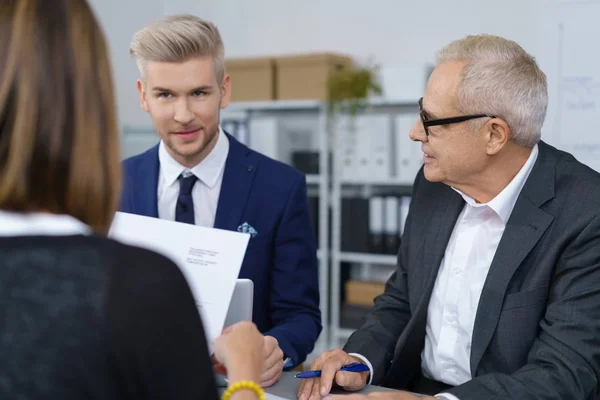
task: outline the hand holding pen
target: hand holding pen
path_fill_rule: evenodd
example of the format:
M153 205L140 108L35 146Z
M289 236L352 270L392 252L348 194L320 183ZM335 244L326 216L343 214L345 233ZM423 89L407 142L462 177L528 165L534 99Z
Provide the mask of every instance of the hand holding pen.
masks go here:
M351 372L368 372L369 370L368 366L359 362L352 362L354 363L347 364L340 368L340 371ZM320 370L312 370L308 371L302 372L295 375L296 378L305 379L309 379L314 378L321 377L322 371Z
M322 354L314 361L301 383L298 393L298 400L318 399L330 393L332 387L334 383L345 390L350 391L356 391L361 389L366 385L369 375L368 367L362 363L361 359L351 356L339 348ZM305 377L307 377L313 376L312 380ZM341 370L345 368L350 370ZM364 372L357 372L360 370Z

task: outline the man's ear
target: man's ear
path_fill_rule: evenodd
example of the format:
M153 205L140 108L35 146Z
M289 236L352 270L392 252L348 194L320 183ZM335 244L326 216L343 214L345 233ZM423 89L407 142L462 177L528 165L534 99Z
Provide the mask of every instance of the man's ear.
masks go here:
M137 83L137 87L140 99L140 103L141 107L145 112L149 112L149 110L147 102L145 96L146 93L144 84L141 79L138 79Z
M221 85L221 99L220 108L224 108L229 104L231 96L231 80L229 75L225 75L223 79L223 81Z
M499 118L494 118L489 121L485 124L487 142L486 146L486 150L488 155L494 155L498 153L503 149L506 144L510 139L511 135L511 131L509 126L503 119Z

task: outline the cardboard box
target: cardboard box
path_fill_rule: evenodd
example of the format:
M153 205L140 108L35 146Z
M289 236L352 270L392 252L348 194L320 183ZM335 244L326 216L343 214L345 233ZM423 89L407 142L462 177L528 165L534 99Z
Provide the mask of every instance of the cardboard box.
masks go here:
M373 306L373 302L374 298L383 293L385 289L385 284L383 283L359 281L350 280L345 283L346 299L347 304L370 307Z
M242 58L240 59L225 59L226 72L231 76L231 101L267 101L274 100L276 92L275 89L275 63L273 58Z
M277 70L276 75L276 98L280 100L327 100L327 83L328 77L334 72L352 65L352 59L346 56L329 53L311 54L305 55L277 57L275 60Z

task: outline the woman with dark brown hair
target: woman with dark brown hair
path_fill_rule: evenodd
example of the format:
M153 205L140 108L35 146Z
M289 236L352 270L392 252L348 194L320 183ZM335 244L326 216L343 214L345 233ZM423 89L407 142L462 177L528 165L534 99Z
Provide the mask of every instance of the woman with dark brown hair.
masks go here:
M218 398L202 324L189 288L181 272L170 260L149 251L115 242L105 237L117 206L120 182L119 138L110 65L104 36L86 0L5 0L0 5L0 399L205 399ZM242 382L233 388L253 389L232 392L235 399L253 399L262 392L258 386L262 357L262 336L251 323L240 323L215 341L215 357L228 369L230 382Z

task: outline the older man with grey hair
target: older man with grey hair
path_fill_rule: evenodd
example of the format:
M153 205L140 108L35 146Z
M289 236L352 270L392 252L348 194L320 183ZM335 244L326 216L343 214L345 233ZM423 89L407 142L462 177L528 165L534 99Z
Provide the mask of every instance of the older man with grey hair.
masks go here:
M429 80L424 97L420 100L421 116L410 132L411 139L422 143L424 165L414 181L413 198L398 256L398 266L364 325L351 336L344 348L323 353L311 367L322 370L322 378L304 381L297 396L302 400L320 398L335 384L349 390L358 390L368 383L423 393L439 399L593 399L597 396L600 370L600 175L569 155L539 140L547 106L547 79L533 58L516 43L496 36L478 35L452 42L438 53L438 63ZM370 373L339 372L343 365L356 361L369 365ZM417 399L407 391L376 395L381 399Z

